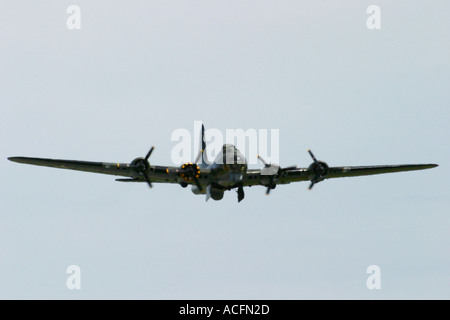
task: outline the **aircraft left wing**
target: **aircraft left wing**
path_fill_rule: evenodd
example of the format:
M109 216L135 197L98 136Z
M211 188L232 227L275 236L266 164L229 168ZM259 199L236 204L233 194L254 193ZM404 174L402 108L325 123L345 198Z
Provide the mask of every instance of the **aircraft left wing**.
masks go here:
M242 185L245 186L262 185L267 187L267 193L277 185L280 184L288 184L293 182L310 181L310 189L317 183L326 179L363 176L390 173L410 171L421 170L433 168L439 166L436 164L413 164L391 165L356 166L328 167L325 163L318 161L317 163L313 163L309 168L298 168L285 170L281 167L275 175L262 175L260 170L248 170Z

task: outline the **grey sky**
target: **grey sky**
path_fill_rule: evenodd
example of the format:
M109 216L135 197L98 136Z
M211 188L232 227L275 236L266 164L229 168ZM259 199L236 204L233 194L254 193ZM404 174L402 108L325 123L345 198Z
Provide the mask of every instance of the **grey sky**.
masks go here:
M0 299L25 298L252 299L299 299L303 298L360 299L450 298L449 171L449 104L450 31L449 1L332 1L249 1L39 1L1 1L0 6L0 127L2 157L0 164ZM317 157L332 165L360 165L414 163L438 163L440 167L426 171L332 180L317 184L310 193L306 182L277 187L267 198L262 187L246 189L246 199L238 205L235 192L228 192L222 201L205 203L205 199L175 185L155 185L151 191L145 184L123 184L114 182L114 177L21 165L5 160L12 155L100 161L127 162L145 154L151 145L157 146L150 160L152 164L171 164L171 132L179 127L193 131L194 120L202 120L207 128L280 129L280 165L308 166L311 160L305 149L311 148ZM67 290L65 269L72 263L81 267L82 290ZM382 290L366 289L366 268L373 264L381 266ZM381 7L381 30L366 29L366 8L372 3ZM81 30L66 29L66 7L76 3L81 9Z

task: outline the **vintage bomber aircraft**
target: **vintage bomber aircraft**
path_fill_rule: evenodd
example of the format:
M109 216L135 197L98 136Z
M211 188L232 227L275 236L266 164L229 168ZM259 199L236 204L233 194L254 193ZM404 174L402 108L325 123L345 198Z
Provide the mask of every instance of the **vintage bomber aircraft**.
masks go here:
M193 194L205 194L207 199L222 200L225 190L237 189L238 202L244 199L244 187L259 185L266 187L266 195L279 184L286 184L299 181L310 181L309 189L312 189L315 184L329 178L351 177L435 168L438 164L418 164L329 167L325 162L317 160L310 149L308 151L313 160L309 168L298 168L294 166L281 168L278 164L269 164L258 156L264 166L262 169L248 170L246 160L236 147L226 143L214 162L209 163L206 158L205 129L202 125L201 144L201 149L195 163L184 163L181 167L165 166L151 166L148 160L155 147L152 147L145 157L137 158L130 163L116 163L94 162L21 157L10 157L9 160L20 163L105 174L127 177L115 180L122 182L146 182L150 188L153 182L158 183L172 183L179 184L184 188L191 184Z

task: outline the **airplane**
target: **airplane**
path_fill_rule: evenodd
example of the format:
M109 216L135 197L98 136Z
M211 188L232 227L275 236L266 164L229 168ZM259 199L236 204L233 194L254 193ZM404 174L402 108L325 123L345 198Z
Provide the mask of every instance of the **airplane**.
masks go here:
M230 144L224 144L214 161L210 163L206 155L205 128L202 124L201 133L201 147L195 162L186 162L179 167L150 165L149 159L155 147L152 147L145 156L134 159L131 163L113 163L21 157L11 157L7 159L18 163L112 175L126 177L115 179L120 182L146 182L151 189L154 183L167 183L178 184L185 189L189 184L194 194L206 194L206 199L221 200L225 191L237 189L238 203L245 198L244 187L265 186L267 195L280 184L288 184L292 182L310 181L308 189L312 189L314 185L326 179L361 176L408 171L428 169L437 167L437 164L416 164L330 167L323 161L317 160L311 150L308 151L313 161L308 168L297 168L297 166L281 167L277 164L268 163L258 155L258 159L263 163L262 169L248 169L248 164L245 158L235 146Z

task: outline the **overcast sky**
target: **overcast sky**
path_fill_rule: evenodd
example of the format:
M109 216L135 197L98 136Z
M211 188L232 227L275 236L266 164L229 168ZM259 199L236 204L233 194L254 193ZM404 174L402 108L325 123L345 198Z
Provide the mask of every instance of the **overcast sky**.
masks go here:
M449 107L450 103L450 5L448 1L333 1L209 1L16 1L0 1L0 132L1 137L0 181L0 298L121 299L450 299ZM193 133L195 120L203 121L208 129L278 129L280 134L280 165L307 167L311 162L307 148L331 166L416 163L437 163L441 166L432 170L324 181L308 191L308 181L275 188L268 198L263 187L246 188L246 199L238 204L235 191L227 192L222 201L208 201L176 185L120 184L111 176L22 165L6 161L10 155L98 161L129 162L155 146L150 163L171 166L172 132L181 127ZM373 3L381 8L381 30L368 30L366 8ZM66 288L67 267L74 264L81 268L81 291ZM74 4L81 8L81 29L68 30L66 7ZM366 268L377 264L381 271L381 290L368 290Z

